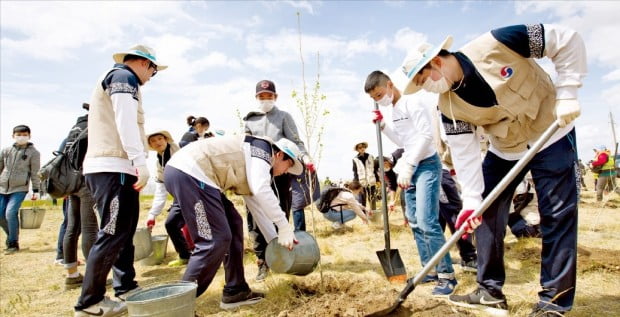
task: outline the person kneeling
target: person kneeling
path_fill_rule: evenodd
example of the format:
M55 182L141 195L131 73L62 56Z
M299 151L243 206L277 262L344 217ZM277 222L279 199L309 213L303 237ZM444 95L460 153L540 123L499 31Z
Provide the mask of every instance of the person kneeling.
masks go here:
M363 222L363 223L368 224L368 219L371 215L371 211L361 205L356 198L363 188L358 181L353 181L344 186L347 188L334 187L330 187L322 192L319 202L319 209L327 220L331 221L333 229L339 229L343 227L345 222L351 221L358 215Z

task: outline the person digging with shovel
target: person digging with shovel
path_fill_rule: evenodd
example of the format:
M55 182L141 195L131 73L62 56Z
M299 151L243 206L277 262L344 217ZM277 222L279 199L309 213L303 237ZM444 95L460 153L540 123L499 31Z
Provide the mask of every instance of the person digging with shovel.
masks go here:
M508 304L502 290L506 277L504 262L504 240L510 203L516 186L526 173L531 170L538 196L542 235L541 270L539 299L529 316L558 316L572 308L575 296L576 276L576 254L578 194L575 168L577 159L574 120L580 113L577 91L587 71L584 43L577 32L557 25L536 24L508 26L490 31L473 40L456 52L448 52L453 39L449 36L439 45L421 44L407 54L401 68L409 80L403 94L412 94L421 89L439 94L438 104L457 175L462 187L463 207L457 218L457 227L465 226L465 232L472 232L476 228L478 255L477 289L468 294L450 296L450 303L507 315ZM549 127L553 127L556 117L559 128L493 202L480 218L470 217L492 191ZM479 143L475 131L475 126L481 126L489 136L491 146L481 163ZM533 59L550 57L558 74L554 84L549 76Z
M374 110L373 123L379 122L383 133L398 146L404 148L404 153L393 169L398 174L397 183L405 192L407 213L406 215L413 233L423 267L446 241L439 224L438 218L439 210L439 190L441 175L441 162L434 146L430 115L425 108L415 103L413 99L402 96L389 77L381 71L375 71L367 76L364 89L366 93L381 107L393 107L391 120L386 125L380 110ZM438 275L438 283L432 291L433 296L446 296L452 294L457 284L450 256L446 254L435 268Z

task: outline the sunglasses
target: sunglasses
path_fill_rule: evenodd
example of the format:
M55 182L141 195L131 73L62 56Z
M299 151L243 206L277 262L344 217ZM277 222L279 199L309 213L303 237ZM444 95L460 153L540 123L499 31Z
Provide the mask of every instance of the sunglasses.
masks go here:
M153 62L149 61L150 62L149 67L149 68L153 68L154 70L153 74L150 76L153 77L157 74L157 64L156 66Z

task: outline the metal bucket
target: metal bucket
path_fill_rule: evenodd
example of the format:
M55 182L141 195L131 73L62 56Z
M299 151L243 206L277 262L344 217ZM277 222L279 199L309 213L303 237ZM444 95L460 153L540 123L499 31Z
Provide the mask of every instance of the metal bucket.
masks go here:
M126 298L126 303L129 317L135 317L147 316L154 317L195 317L195 304L197 284L192 282L172 282L174 283L159 285L138 291Z
M33 207L34 208L24 208L20 209L19 217L20 219L20 227L23 229L36 229L40 228L44 218L45 214L45 209Z
M374 224L382 224L383 222L383 213L381 209L376 209L378 210L373 210L372 216L369 217L370 222Z
M320 257L320 251L316 240L308 233L304 231L296 231L295 236L299 243L294 246L293 250L289 250L277 243L277 238L272 240L268 245L266 251L266 260L267 264L273 272L290 274L295 275L306 275L312 272L318 264Z
M138 261L147 257L151 254L152 250L151 239L150 231L146 228L137 228L135 233L133 237L133 242L135 249L134 257L134 261Z
M158 265L162 263L166 255L168 240L168 235L155 235L151 237L152 253L146 258L141 261L142 264L149 265Z

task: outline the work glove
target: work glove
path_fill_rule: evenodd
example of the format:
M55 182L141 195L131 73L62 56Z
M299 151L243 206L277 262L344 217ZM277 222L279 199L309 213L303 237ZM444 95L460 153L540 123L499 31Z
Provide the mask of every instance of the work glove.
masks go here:
M382 130L385 126L385 122L383 120L383 116L380 110L376 109L377 110L372 110L373 114L374 114L373 117L372 121L374 125L375 124L378 122L380 123L380 127Z
M147 183L150 176L149 173L148 169L146 165L140 165L142 166L137 166L136 169L138 179L135 184L134 182L133 188L137 191L139 191L145 187Z
M289 250L292 250L294 245L298 243L298 242L295 237L293 228L294 229L287 221L286 226L283 226L283 228L278 228L278 243Z
M303 155L302 157L302 161L305 165L307 170L311 173L317 172L314 164L312 160L309 155Z
M474 230L481 224L482 220L482 216L475 217L471 217L474 211L473 209L466 209L468 210L463 210L458 214L455 226L458 230L463 224L465 227L465 234L462 235L461 239L467 239L469 233L473 233Z
M560 99L556 101L555 109L556 111L556 116L559 121L559 126L564 127L570 123L577 118L580 114L580 107L579 102L575 99Z
M147 217L146 227L147 227L150 232L155 225L156 224L155 217L154 215L149 214L148 219Z
M394 170L398 175L397 179L397 183L401 188L405 189L411 186L411 181L413 174L415 170L415 166L411 165L407 163L403 160L399 160L394 168Z
M33 192L30 199L34 201L34 200L38 200L39 198L39 193L37 192Z

